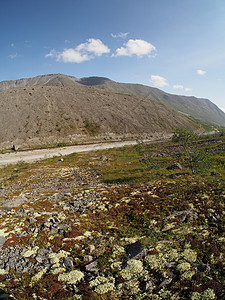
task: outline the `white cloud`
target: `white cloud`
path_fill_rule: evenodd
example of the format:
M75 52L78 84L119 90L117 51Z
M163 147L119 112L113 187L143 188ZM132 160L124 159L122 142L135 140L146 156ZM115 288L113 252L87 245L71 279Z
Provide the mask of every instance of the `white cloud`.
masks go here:
M156 75L151 75L150 81L154 86L158 87L162 87L167 86L169 85L167 81L168 80L163 77Z
M13 43L12 43L9 45L13 48L15 48L15 44Z
M192 90L189 88L187 88L182 85L176 84L178 85L173 85L173 88L177 90L180 90L178 89L183 90L187 92L189 92Z
M127 56L138 55L136 56L141 57L144 55L150 55L151 53L156 51L156 47L149 43L143 40L138 39L132 40L134 39L130 39L127 43L124 43L124 47L118 48L116 50L116 54L112 55L115 56Z
M191 88L184 88L185 91L190 92L191 90Z
M196 71L197 74L202 76L206 74L206 71L200 69Z
M15 54L11 54L8 56L10 59L14 59L19 56L18 55L17 53Z
M176 89L184 89L183 85L173 85L173 88Z
M94 57L87 55L89 54L83 54L75 49L71 48L67 49L64 49L64 51L58 54L57 57L57 61L59 61L61 60L66 63L80 63L86 61L87 61L93 58Z
M93 55L100 56L103 54L111 52L110 51L110 50L107 46L103 44L101 40L97 39L89 38L86 43L83 43L76 47L76 50L80 52L80 51L91 52L95 54Z
M65 48L62 52L58 52L54 49L53 49L47 54L44 56L47 58L49 57L56 58L57 61L62 61L66 63L79 63L93 59L96 56L100 56L111 51L110 50L107 46L103 44L101 40L90 38L92 39L88 39L86 43L83 43L79 45L75 48Z
M129 32L124 33L120 32L117 34L112 34L111 32L111 36L116 39L116 38L120 38L125 39L129 33Z

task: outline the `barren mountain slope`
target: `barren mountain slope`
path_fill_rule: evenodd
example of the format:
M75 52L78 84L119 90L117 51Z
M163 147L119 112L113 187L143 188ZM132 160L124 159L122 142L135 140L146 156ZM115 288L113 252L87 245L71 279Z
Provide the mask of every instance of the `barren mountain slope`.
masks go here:
M213 103L207 99L198 98L191 96L190 97L186 96L175 95L164 92L162 90L155 88L139 84L118 83L107 78L95 77L88 77L86 78L82 78L78 81L82 84L88 86L94 86L98 88L114 92L124 93L134 95L145 98L149 98L160 102L170 106L171 107L176 110L184 112L201 121L209 123L216 125L225 126L225 113L221 110Z
M0 91L0 143L13 142L23 143L29 140L35 140L36 145L45 142L47 138L52 137L56 138L60 141L64 140L70 135L83 135L87 134L98 135L116 134L120 135L129 134L141 134L146 133L151 134L159 132L170 132L177 127L194 127L196 124L184 115L169 108L158 102L132 96L103 91L92 87L81 86L67 87L45 86L36 86L32 87L20 88Z
M139 84L119 83L104 77L96 77L76 78L76 77L59 74L50 74L29 78L0 82L0 90L4 90L19 87L47 86L81 86L79 85L91 86L113 92L132 95L153 100L155 100L184 113L188 114L193 117L203 122L214 124L214 125L225 126L225 113L221 110L213 103L210 100L170 94L159 89Z

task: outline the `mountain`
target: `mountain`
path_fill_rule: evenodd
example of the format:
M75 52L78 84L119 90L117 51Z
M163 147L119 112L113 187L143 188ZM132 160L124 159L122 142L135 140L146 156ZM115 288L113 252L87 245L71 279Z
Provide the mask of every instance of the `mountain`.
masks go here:
M210 123L214 125L225 126L225 113L209 100L192 97L182 96L166 93L159 89L139 84L118 83L107 78L101 77L90 77L78 79L76 77L59 74L48 74L50 75L36 76L38 77L17 80L0 82L0 90L4 90L13 88L31 86L72 86L85 86L94 87L116 93L127 94L137 96L146 99L155 100L175 109L203 122Z
M90 86L94 86L98 88L114 92L120 93L129 94L158 101L162 103L171 107L176 110L187 114L203 122L210 123L214 125L225 126L225 113L221 110L214 104L210 100L193 97L175 95L164 92L159 89L139 84L134 84L118 83L106 78L96 77L91 77L87 78L82 78L79 82L84 85Z
M86 136L98 136L102 138L112 136L139 136L145 134L151 135L171 133L176 128L182 127L195 128L198 126L194 120L157 101L146 99L131 95L126 95L103 90L83 85L77 80L71 77L56 75L50 75L27 79L5 82L1 83L0 98L0 148L6 148L12 146L12 144L27 145L33 145L46 144L67 141L72 142L77 141Z

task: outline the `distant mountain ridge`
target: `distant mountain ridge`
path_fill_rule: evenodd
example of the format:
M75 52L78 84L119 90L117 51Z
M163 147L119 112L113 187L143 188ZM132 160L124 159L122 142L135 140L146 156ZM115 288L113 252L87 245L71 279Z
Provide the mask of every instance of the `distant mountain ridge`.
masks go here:
M225 113L221 110L213 103L207 99L202 99L191 96L190 97L170 94L159 89L139 84L119 83L104 77L94 77L76 78L76 77L59 74L48 74L30 78L0 82L0 90L5 90L18 87L47 86L77 86L81 85L98 88L116 93L127 94L157 101L162 103L176 110L191 116L203 122L210 123L214 125L225 126Z

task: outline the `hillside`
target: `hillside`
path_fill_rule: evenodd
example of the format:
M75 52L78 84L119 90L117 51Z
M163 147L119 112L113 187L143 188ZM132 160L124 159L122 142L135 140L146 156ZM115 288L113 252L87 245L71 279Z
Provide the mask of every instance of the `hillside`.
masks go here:
M50 74L35 77L17 80L7 81L0 82L0 90L6 90L19 87L47 86L59 86L63 87L68 86L90 86L109 91L116 93L127 94L157 101L162 103L174 109L189 115L203 122L209 123L214 125L225 126L225 113L222 111L214 104L210 100L193 97L182 96L165 93L159 89L139 84L118 83L107 78L99 77L90 77L78 79L76 77L59 74Z
M193 97L182 96L170 94L164 92L159 89L143 85L138 84L134 84L118 83L105 78L93 77L88 78L84 78L79 81L81 83L88 86L94 86L98 88L115 92L129 94L158 101L173 108L174 109L190 115L195 118L201 121L221 126L225 126L225 113L221 110L213 103L210 100Z
M19 88L0 90L0 142L3 149L11 146L15 143L21 145L36 145L48 143L55 143L65 141L70 142L79 140L83 136L95 136L100 135L103 137L111 135L122 136L142 135L145 134L152 135L172 132L174 128L183 127L187 127L192 128L196 127L196 123L182 113L179 113L159 102L147 99L143 99L133 96L103 91L92 87L83 86L76 83L72 86L47 86L53 81L58 84L63 82L54 77L39 77L31 80L33 87L21 87ZM28 82L21 81L16 85L28 84ZM40 86L36 85L37 81L46 86Z

